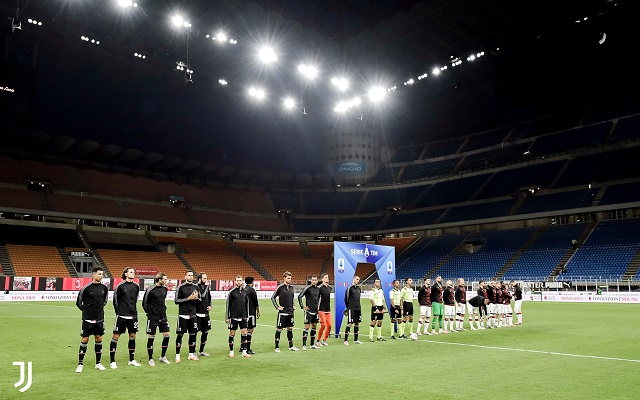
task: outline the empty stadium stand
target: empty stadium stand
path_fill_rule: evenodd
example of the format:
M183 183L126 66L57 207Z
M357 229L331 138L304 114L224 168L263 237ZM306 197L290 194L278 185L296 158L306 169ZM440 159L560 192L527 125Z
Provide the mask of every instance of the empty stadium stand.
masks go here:
M222 240L210 239L202 239L178 237L172 237L154 236L154 239L159 243L164 245L169 244L177 244L182 247L183 252L177 249L177 253L179 253L197 273L203 272L206 273L209 279L222 280L234 280L237 275L248 276L253 276L257 279L263 279L256 270L247 263L241 256L237 254Z
M35 277L69 277L71 276L57 250L55 247L43 246L35 246L7 244L6 247L14 269L16 276Z
M317 244L309 246L313 257L310 259L305 258L302 250L299 244L283 243L264 243L236 241L235 244L255 260L273 276L280 280L283 272L289 271L293 274L292 281L298 284L304 284L307 278L314 274L318 275L321 273L324 260L330 258L333 251L333 244Z

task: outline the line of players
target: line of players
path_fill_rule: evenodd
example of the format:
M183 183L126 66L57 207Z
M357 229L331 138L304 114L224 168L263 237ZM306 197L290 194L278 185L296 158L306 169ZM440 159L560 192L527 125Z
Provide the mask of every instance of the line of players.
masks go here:
M423 278L424 285L418 290L418 303L420 307L420 315L416 332L418 336L424 334L428 335L464 331L464 320L467 315L471 330L479 330L518 325L522 323L522 289L515 281L511 281L508 286L505 282L490 282L480 281L479 288L476 296L467 301L467 295L465 283L463 278L459 278L455 289L451 280L446 281L446 286L442 286L442 276L437 276L433 286L429 278ZM412 278L406 278L405 285L401 290L399 281L395 280L390 294L391 310L390 316L391 322L391 338L396 339L395 333L396 327L400 338L408 338L406 332L413 334L413 282ZM372 318L371 327L382 325L381 318L377 316L374 322L374 309L372 308ZM380 281L376 280L374 284L375 290L380 290ZM371 295L372 307L375 307L374 298L376 294L372 290ZM378 340L384 340L379 329L378 334ZM513 313L516 313L516 323L513 322ZM512 298L514 302L514 309L510 308ZM508 290L510 285L513 293ZM369 341L373 341L372 334Z
M183 283L177 287L175 302L178 306L178 316L175 345L177 363L181 363L181 351L183 335L188 332L189 360L197 361L199 356L210 356L204 350L211 325L209 314L211 307L211 296L206 273L198 274L196 283L192 272L187 272ZM101 361L103 336L105 332L104 323L104 311L108 298L108 288L101 283L104 274L102 267L94 267L92 274L92 282L86 285L79 291L76 304L82 312L81 342L79 352L79 361L75 372L82 373L90 335L94 336L96 360L95 369L106 370ZM140 287L134 280L136 274L134 268L125 268L122 274L123 281L114 289L113 304L116 316L113 328L113 335L109 345L110 361L110 369L118 369L115 359L119 337L128 331L129 366L141 366L135 358L136 336L139 328L137 309L137 304ZM151 286L145 291L142 302L142 306L147 315L146 332L148 336L147 345L150 366L156 366L153 356L155 336L157 331L163 335L161 355L159 361L164 364L171 364L166 355L170 338L170 332L165 303L168 291L165 285L168 281L166 275L158 273L154 279L155 285ZM196 354L196 332L201 332L200 349Z
M472 330L513 325L510 302L512 297L505 283L492 282L489 286L482 280L476 297L466 301L466 289L463 278L458 279L458 286L454 289L451 280L444 289L439 275L433 287L427 277L418 293L420 312L417 334L433 334L463 331L465 308L468 308L468 318ZM176 363L180 363L183 334L188 333L189 360L198 361L198 356L210 356L204 350L210 328L211 295L206 273L199 273L196 283L192 272L186 272L185 281L176 288L175 303L179 306L175 345ZM260 316L259 305L252 278L237 276L234 287L227 296L225 318L229 331L229 357L234 358L234 342L237 329L241 331L241 350L243 358L249 358L256 353L251 350L252 335ZM94 335L97 370L106 370L101 363L102 339L104 332L104 310L108 297L108 288L102 284L103 269L95 266L92 273L92 282L80 290L76 304L82 312L81 340L77 373L82 372L90 335ZM330 345L326 342L331 329L330 297L332 289L328 284L328 274L322 274L320 286L316 276L311 277L311 282L298 296L298 303L305 312L302 350L306 350L309 338L311 350ZM116 315L110 347L110 368L117 369L115 358L119 337L128 331L129 365L137 367L141 365L135 360L136 334L138 330L137 301L139 289L133 268L125 268L122 274L123 281L114 289L113 304ZM147 348L150 366L156 366L153 356L156 330L163 334L160 363L171 364L166 355L170 338L170 331L166 312L167 276L159 272L155 278L155 284L145 291L142 302L143 308L147 315ZM293 344L294 308L294 289L291 283L292 273L284 272L282 284L272 294L271 301L278 311L275 338L275 351L279 354L281 334L286 328L289 351L299 351ZM395 339L395 325L401 338L406 338L407 325L410 336L413 332L413 280L409 277L401 290L396 279L390 292L391 308L391 338ZM361 318L359 277L355 276L345 295L347 324L344 344L348 345L350 330L354 327L354 342L359 345L359 325ZM374 330L378 340L385 340L381 333L382 317L387 310L381 285L377 278L370 293L371 311L370 341L374 341ZM514 290L515 310L518 324L522 323L522 291L515 281L510 281ZM200 347L196 353L197 332L201 332ZM322 323L316 339L316 333L317 323ZM437 323L440 331L434 331Z
M204 351L211 325L209 313L211 309L211 295L206 273L200 273L195 282L193 272L186 272L185 281L176 288L175 302L178 306L178 316L175 345L176 363L181 363L181 351L183 335L188 334L189 360L198 361L198 356L210 356ZM82 312L81 342L76 373L82 373L90 335L94 336L96 360L95 369L107 370L101 362L104 329L104 311L108 298L108 288L101 283L104 273L102 267L95 267L92 272L92 282L86 285L79 291L76 304ZM241 332L241 350L243 358L251 358L255 353L251 348L252 334L261 315L253 278L236 276L235 286L227 295L225 318L229 331L229 357L235 358L234 343L237 329ZM123 281L114 289L113 304L116 315L110 347L110 369L118 369L115 359L118 341L121 335L128 332L129 365L137 367L141 365L135 358L136 336L138 329L137 301L140 289L134 279L136 274L134 268L125 268L122 274ZM298 296L299 306L305 310L305 327L303 331L303 351L310 335L310 347L313 349L328 345L327 340L331 327L330 295L332 290L328 283L328 274L323 274L320 286L316 277L312 277L312 284L306 287ZM159 272L155 278L155 285L149 287L144 293L142 305L147 317L146 332L148 336L147 346L149 366L156 366L153 356L156 331L160 332L163 338L159 361L164 364L171 364L166 355L170 338L170 330L166 312L167 276ZM279 345L281 333L286 328L290 351L299 350L293 345L294 305L294 290L291 284L291 273L285 271L283 282L273 293L271 300L278 313L275 337L275 351L280 352ZM201 332L200 347L196 353L197 332ZM316 329L318 321L322 323L316 344Z

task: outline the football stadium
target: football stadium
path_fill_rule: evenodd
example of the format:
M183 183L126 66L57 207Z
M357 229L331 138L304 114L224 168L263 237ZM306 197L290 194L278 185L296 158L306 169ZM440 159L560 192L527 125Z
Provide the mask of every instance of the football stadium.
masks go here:
M640 3L631 1L355 0L8 0L0 4L3 55L0 74L0 399L311 398L355 399L392 396L458 399L492 396L538 399L635 399L639 390L638 310L640 299L640 87L634 53L640 46Z

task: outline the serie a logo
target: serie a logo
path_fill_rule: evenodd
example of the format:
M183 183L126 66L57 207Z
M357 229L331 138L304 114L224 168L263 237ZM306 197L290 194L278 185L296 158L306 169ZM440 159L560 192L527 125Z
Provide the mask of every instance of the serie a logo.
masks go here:
M345 269L345 260L341 258L339 259L338 260L338 272L343 273Z

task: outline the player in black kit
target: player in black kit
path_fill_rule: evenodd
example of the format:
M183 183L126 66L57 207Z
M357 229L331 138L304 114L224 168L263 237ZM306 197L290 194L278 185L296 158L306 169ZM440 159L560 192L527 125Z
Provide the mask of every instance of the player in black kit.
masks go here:
M254 288L254 277L250 276L245 278L245 288L247 295L249 304L248 305L247 332L247 344L246 346L247 354L255 354L255 352L251 349L252 335L257 324L257 320L260 316L259 304L256 290Z
M300 351L293 344L294 309L294 287L291 285L292 275L289 271L283 272L283 283L273 292L271 299L273 305L278 311L275 338L275 352L280 353L279 343L283 328L287 328L287 336L290 351Z
M92 283L85 285L78 294L76 305L82 312L81 342L79 352L79 361L75 372L80 374L83 370L83 361L85 356L90 335L94 335L96 360L95 368L99 370L107 369L101 364L102 344L102 337L105 331L104 326L104 308L108 299L108 288L101 283L103 276L103 269L100 267L94 267L92 271Z
M318 281L317 276L312 276L311 279L310 285L306 286L298 296L299 305L304 310L305 314L303 336L303 345L302 350L306 352L307 348L306 345L309 334L309 328L311 328L310 333L310 348L313 349L319 348L315 344L317 324L319 320L318 314L319 298L319 294L320 290L317 285ZM306 299L306 305L304 305L302 299Z
M247 353L246 345L247 343L247 335L248 299L242 276L238 275L235 279L235 287L228 293L226 306L225 321L228 325L229 333L229 357L234 359L234 340L236 331L239 327L241 331L241 350L243 359L253 357Z
M177 287L175 294L175 302L178 306L178 315L176 345L176 363L181 363L180 352L182 342L182 338L185 332L189 332L189 360L198 361L199 359L195 353L197 328L196 306L200 301L200 297L198 287L193 281L193 272L186 272L185 281Z
M354 343L361 344L364 342L359 341L359 324L361 321L361 304L360 300L361 296L361 291L359 286L357 286L360 280L358 276L353 277L352 285L348 287L345 293L345 299L344 299L346 307L347 325L345 329L345 339L344 344L349 346L348 339L351 327L354 326Z
M114 369L118 368L115 359L118 342L120 335L128 331L129 335L128 347L129 351L129 360L128 365L139 367L140 365L135 359L135 340L138 329L138 321L136 305L140 289L138 284L134 282L135 272L135 268L125 268L122 274L123 281L115 288L113 298L113 304L116 316L113 329L113 334L110 345L110 368Z
M200 273L197 277L197 284L201 301L196 304L196 318L198 326L198 330L201 334L200 346L198 354L200 356L210 356L204 350L208 336L208 333L211 328L211 322L209 314L211 308L211 296L208 278L206 273Z
M149 359L149 366L155 366L155 362L153 358L153 345L157 329L162 333L163 337L160 362L166 364L171 364L166 357L166 352L169 344L170 336L170 330L166 313L166 298L168 291L165 285L168 277L160 271L155 277L155 285L149 287L145 292L142 302L142 306L147 316L147 321L146 332L148 335L147 347Z

